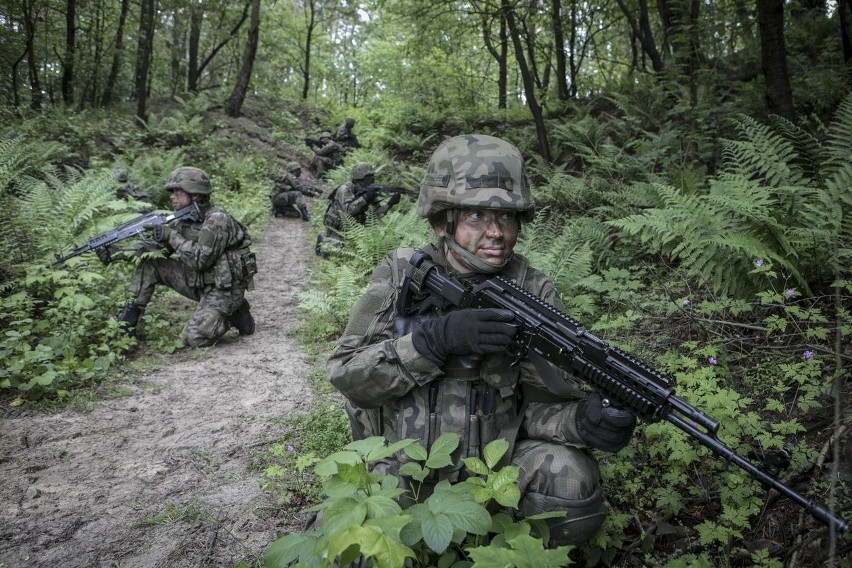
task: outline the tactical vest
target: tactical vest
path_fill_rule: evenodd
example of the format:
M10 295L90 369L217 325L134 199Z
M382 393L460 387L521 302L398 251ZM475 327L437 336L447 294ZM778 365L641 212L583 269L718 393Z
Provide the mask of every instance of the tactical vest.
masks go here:
M241 285L250 290L254 287L253 277L257 272L256 254L250 250L251 241L247 228L235 218L235 223L239 226L242 236L235 244L227 248L217 260L213 266L203 272L197 273L195 281L189 284L199 288L213 285L221 289L230 288L236 285ZM182 222L176 228L185 239L198 243L204 219L198 221ZM205 218L212 212L225 212L221 208L211 207L205 211Z
M484 358L468 357L451 357L442 368L443 376L424 385L413 388L392 407L386 406L380 409L361 409L348 402L347 407L355 438L383 435L391 442L407 438L417 439L428 448L443 433L455 433L461 436L460 446L453 455L453 466L439 470L429 481L444 479L457 482L463 469L463 458L473 456L481 457L483 448L491 441L502 438L513 444L518 432L523 415L523 402L518 385L521 367L512 365L511 356L507 353L490 355ZM412 317L404 317L397 313L394 318L394 330L396 338L410 333L416 324L425 319L440 317L445 313L431 312ZM522 286L527 275L529 265L524 258L516 255L509 273ZM393 267L406 266L415 249L405 248L390 252ZM392 271L394 288L399 291L404 275L396 268ZM431 245L424 250L439 264L444 264L437 249ZM402 464L409 460L402 451L397 457ZM511 456L511 450L503 457L506 463Z

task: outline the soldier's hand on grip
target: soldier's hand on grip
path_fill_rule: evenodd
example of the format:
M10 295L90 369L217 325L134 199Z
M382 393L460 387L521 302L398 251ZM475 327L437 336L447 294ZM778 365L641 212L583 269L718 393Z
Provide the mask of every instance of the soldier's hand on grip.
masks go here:
M452 312L444 316L425 321L413 331L412 336L414 346L420 354L441 366L452 355L483 355L500 352L513 344L517 328L512 322L514 317L511 311L495 309L465 309Z
M626 446L632 436L637 420L631 412L613 407L595 391L579 403L575 418L578 432L582 440L589 446L608 452L617 452Z
M391 207L399 203L401 199L401 197L399 193L394 193L389 199L387 203L388 206Z
M111 263L113 259L110 251L108 247L103 247L105 248L96 249L95 253L99 260L105 265L107 265Z
M171 230L169 226L164 224L152 224L150 225L144 225L144 228L151 231L151 235L153 239L158 242L168 242L169 234Z

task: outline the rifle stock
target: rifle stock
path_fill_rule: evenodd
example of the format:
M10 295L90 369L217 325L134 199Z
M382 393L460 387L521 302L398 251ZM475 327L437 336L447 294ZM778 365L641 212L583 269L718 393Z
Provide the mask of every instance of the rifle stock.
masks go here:
M140 235L146 231L146 226L167 224L172 221L187 218L197 220L201 219L201 210L197 203L193 202L188 206L167 215L151 213L140 216L124 223L115 228L90 238L86 243L75 248L65 256L55 253L55 264L61 264L69 259L90 251L94 251L105 248L117 242Z
M505 278L498 276L473 286L466 286L435 265L427 254L419 250L411 257L398 299L397 309L403 316L427 310L431 307L498 308L512 311L519 326L515 365L525 356L539 357L564 370L571 372L591 385L614 405L631 411L641 420L652 423L666 420L696 440L716 455L738 466L754 478L789 498L819 521L840 532L848 531L849 523L825 506L800 494L738 454L717 438L719 422L675 395L675 381L629 354L612 346L587 331L575 320L560 310Z

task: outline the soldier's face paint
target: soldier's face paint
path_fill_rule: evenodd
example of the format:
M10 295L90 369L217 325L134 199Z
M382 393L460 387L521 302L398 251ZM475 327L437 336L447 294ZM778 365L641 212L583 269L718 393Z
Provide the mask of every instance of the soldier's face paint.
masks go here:
M510 257L517 242L520 226L516 212L484 209L460 209L458 215L454 239L457 244L480 259L490 264L501 265ZM447 259L458 269L455 265L461 261L451 249ZM446 236L444 228L438 228L438 236Z
M174 210L177 210L190 205L192 201L191 196L184 191L179 189L176 189L171 192L170 197L170 201Z

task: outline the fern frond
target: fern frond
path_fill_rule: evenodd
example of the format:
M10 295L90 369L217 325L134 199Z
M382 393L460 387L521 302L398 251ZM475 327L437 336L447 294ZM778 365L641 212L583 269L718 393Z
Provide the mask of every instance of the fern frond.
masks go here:
M807 185L806 180L801 169L795 165L797 155L792 143L776 133L769 127L748 116L741 116L735 124L743 140L729 140L723 142L723 157L725 164L725 171L749 178L764 180L769 186L788 185Z

